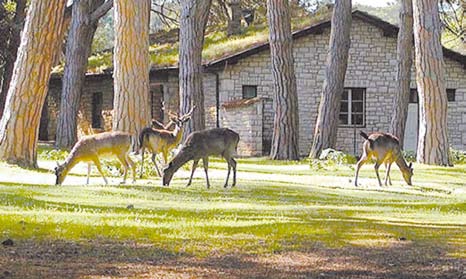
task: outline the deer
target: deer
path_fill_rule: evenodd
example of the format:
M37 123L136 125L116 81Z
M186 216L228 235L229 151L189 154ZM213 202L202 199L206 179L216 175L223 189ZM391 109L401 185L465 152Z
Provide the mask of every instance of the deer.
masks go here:
M236 186L236 167L237 163L233 157L233 154L236 150L240 138L238 133L228 128L215 128L212 129L197 131L190 134L185 141L181 150L169 163L168 167L163 171L163 185L168 187L175 172L188 161L193 160L193 164L191 174L186 187L191 186L193 175L198 165L199 160L202 159L206 178L206 183L207 189L211 188L208 175L208 156L222 156L228 164L228 171L224 187L227 188L231 169L233 169L233 180L231 188Z
M113 132L107 132L86 136L80 139L74 146L62 165L58 163L54 170L56 177L56 185L61 185L69 172L78 162L88 162L88 168L86 185L89 185L89 180L91 168L91 163L94 163L97 169L103 178L106 185L109 184L102 170L99 157L104 156L114 156L120 161L124 171L124 175L122 184L126 183L128 167L131 167L133 176L133 183L135 182L136 170L134 162L130 159L129 154L132 147L132 135L124 132L115 131Z
M178 146L183 136L183 127L185 123L191 119L195 106L193 106L189 112L183 115L175 114L169 111L170 122L166 125L161 125L165 128L169 128L174 122L175 126L174 130L162 129L156 129L149 127L144 128L139 135L139 147L142 154L141 170L140 177L142 177L143 173L144 157L145 149L148 149L152 154L151 159L155 166L158 176L162 176L155 159L158 153L162 153L164 159L164 163L168 162L168 155L171 150Z
M363 154L357 164L354 184L357 188L358 184L357 182L359 171L362 165L372 158L376 160L375 166L374 166L380 188L382 184L378 171L381 164L384 163L386 167L386 175L384 185L387 186L387 181L391 186L390 169L393 162L397 164L407 185L412 185L413 168L411 162L408 166L402 154L399 139L393 135L388 133L382 133L378 132L368 135L360 130L360 134L365 140L363 144Z

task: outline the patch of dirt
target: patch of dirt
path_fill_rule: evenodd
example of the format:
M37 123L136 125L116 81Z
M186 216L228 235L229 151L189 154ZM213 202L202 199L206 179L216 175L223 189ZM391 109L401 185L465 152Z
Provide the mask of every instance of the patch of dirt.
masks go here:
M131 242L109 242L96 240L82 243L55 241L43 241L37 242L29 241L15 241L15 246L0 246L0 279L21 278L199 278L456 278L466 278L465 259L457 259L446 256L444 248L401 242L382 248L364 248L356 247L334 248L323 247L317 243L310 244L308 249L264 255L236 254L219 255L216 253L204 258L195 257L188 254L176 254L153 245L142 245Z

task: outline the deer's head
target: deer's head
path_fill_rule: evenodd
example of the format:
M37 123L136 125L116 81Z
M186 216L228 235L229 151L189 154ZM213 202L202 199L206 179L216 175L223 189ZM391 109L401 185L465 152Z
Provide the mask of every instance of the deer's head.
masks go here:
M176 170L175 169L173 165L173 162L170 162L168 166L168 167L163 170L163 186L169 186L169 185Z
M187 122L191 119L193 112L196 107L197 106L193 106L189 111L189 112L183 115L172 113L174 112L169 112L169 119L174 123L180 128Z
M412 164L411 162L408 166L408 168L406 170L402 171L402 175L405 181L408 185L412 185L412 181L411 179L413 175L413 169Z
M57 161L57 165L54 169L55 174L56 178L56 182L55 185L61 185L64 180L64 179L66 175L64 171L65 167L65 165L60 165Z

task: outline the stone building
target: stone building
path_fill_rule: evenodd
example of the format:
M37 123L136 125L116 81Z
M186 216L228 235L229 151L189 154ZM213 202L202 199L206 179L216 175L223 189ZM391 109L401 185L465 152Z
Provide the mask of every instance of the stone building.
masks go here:
M359 154L362 138L358 135L359 130L369 131L387 131L390 123L396 73L396 46L398 27L360 11L354 11L351 32L351 46L340 115L340 125L338 131L337 148L353 154ZM230 127L240 133L239 154L245 156L268 155L272 136L273 116L272 104L273 100L273 85L270 62L270 54L268 42L264 42L248 49L206 63L203 83L205 98L206 122L207 127ZM326 20L293 33L295 66L299 103L299 146L302 156L309 153L324 77L325 63L330 33L330 21ZM451 146L457 149L466 150L466 56L444 48L445 72L448 101L448 132ZM79 123L80 133L88 133L111 129L111 114L113 102L113 84L111 72L95 75L87 75L82 99ZM176 110L178 106L178 72L176 67L152 68L150 72L152 117L164 121L164 116L160 109L161 102L165 100L165 106L172 110ZM54 140L61 82L59 77L51 78L49 95L44 111L40 135L43 140ZM418 110L415 77L413 68L409 112L404 145L406 150L415 150L417 141Z

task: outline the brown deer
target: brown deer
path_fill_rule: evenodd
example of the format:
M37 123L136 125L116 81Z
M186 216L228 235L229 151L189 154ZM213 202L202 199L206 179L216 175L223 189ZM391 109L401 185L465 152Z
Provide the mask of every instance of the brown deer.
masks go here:
M152 154L151 159L155 166L159 176L162 176L160 171L156 162L156 156L158 153L162 153L164 159L164 163L168 163L168 153L180 143L183 135L183 125L188 121L189 121L196 106L193 106L190 111L182 116L169 112L170 122L164 126L162 123L162 126L167 128L173 123L175 124L174 130L160 129L155 129L151 127L147 127L142 130L139 136L139 144L142 155L141 170L140 177L142 177L143 171L145 149L147 148Z
M128 167L131 167L133 176L133 182L135 182L135 163L130 159L129 154L132 144L132 138L131 134L122 132L107 132L83 137L75 144L70 153L61 165L57 163L57 167L55 169L56 181L56 185L61 185L69 172L78 162L88 162L87 184L89 184L89 179L92 161L95 164L99 172L102 176L106 185L108 182L102 171L99 157L104 156L115 156L121 163L124 170L124 177L122 183L126 182L127 173Z
M227 187L231 169L233 167L233 180L232 187L236 186L236 166L237 164L233 157L233 154L236 150L239 140L239 134L227 128L215 128L213 129L199 131L191 133L185 141L181 150L170 162L168 167L164 170L163 177L163 185L168 187L175 172L188 161L193 160L193 165L191 174L187 187L191 184L194 173L200 159L202 158L206 177L207 188L210 188L210 184L208 176L208 156L221 156L228 162L228 171L226 181L224 185L225 189Z
M359 171L362 165L372 158L376 159L376 163L374 167L380 187L382 187L382 183L378 171L381 164L384 163L386 167L385 187L387 185L387 180L391 186L392 185L390 177L390 169L393 162L397 164L401 172L404 179L408 185L412 185L411 179L413 175L412 163L407 164L402 154L400 144L398 138L388 133L373 133L369 136L361 130L360 135L366 140L363 144L363 153L357 164L355 178L355 186L358 186L357 181Z

